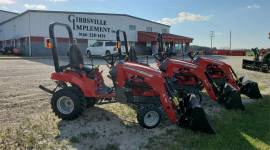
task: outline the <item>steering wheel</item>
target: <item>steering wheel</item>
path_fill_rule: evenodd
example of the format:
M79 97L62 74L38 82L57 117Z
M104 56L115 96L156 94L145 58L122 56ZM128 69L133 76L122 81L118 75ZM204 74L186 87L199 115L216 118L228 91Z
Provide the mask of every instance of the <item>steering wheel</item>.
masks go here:
M191 60L195 60L193 59L200 54L199 53L198 51L194 53L190 52L188 53L188 57L189 56Z
M118 54L109 54L101 57L106 61L106 62L112 66L114 66L114 65L116 61L119 56Z

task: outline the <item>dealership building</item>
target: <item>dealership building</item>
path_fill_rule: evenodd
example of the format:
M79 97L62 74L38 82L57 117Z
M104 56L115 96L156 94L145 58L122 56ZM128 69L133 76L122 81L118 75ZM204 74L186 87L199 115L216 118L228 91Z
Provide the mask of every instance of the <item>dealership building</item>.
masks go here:
M93 41L115 41L116 39L115 31L120 29L126 32L130 45L135 47L135 49L141 52L147 51L156 40L157 38L157 33L163 33L163 37L165 38L165 42L174 42L180 49L184 50L185 45L189 45L194 39L182 36L170 34L170 26L152 21L124 14L98 13L78 12L56 11L28 10L19 14L0 10L0 48L11 47L19 49L24 56L47 56L51 55L50 50L44 47L44 43L49 37L49 24L53 22L59 22L67 24L72 28L75 40L75 41L84 53L86 49ZM68 34L65 28L56 27L55 30L60 55L65 55L69 46Z

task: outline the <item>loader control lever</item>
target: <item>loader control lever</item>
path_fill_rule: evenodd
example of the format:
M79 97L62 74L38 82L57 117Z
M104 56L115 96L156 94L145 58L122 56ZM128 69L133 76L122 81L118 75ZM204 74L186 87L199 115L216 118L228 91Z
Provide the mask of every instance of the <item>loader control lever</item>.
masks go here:
M158 53L153 55L155 58L157 60L160 62L161 62L167 58L167 55L161 53Z

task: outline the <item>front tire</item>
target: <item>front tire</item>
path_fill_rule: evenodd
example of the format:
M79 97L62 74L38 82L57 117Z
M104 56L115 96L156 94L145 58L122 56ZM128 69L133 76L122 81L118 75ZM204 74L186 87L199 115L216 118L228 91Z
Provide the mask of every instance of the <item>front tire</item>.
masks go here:
M53 98L52 96L51 103L52 109L56 116L64 120L73 120L79 117L83 111L82 98L79 92L79 91L76 90L71 88L63 88L54 93Z
M108 49L105 53L105 55L110 55L111 54L109 50Z
M89 49L87 52L87 57L90 58L92 57L91 52Z
M154 128L159 125L159 124L161 120L161 111L157 106L153 105L148 105L140 107L137 111L137 118L138 122L140 125L141 126L145 128L150 129Z

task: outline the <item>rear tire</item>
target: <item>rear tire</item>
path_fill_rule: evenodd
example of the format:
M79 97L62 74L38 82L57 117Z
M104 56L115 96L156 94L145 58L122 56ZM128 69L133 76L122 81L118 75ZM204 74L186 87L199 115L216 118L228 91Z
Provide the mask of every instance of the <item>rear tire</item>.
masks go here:
M54 94L51 100L51 105L52 109L55 114L55 115L64 120L73 120L79 117L83 111L82 97L80 92L75 89L71 88L63 88L54 93Z
M94 105L96 104L96 99L94 98L89 98L87 99L86 100L86 108L90 108L95 106Z
M159 125L159 124L161 120L161 111L157 106L153 105L145 105L138 108L137 113L137 118L138 122L140 125L141 126L145 128L150 129L154 128Z

